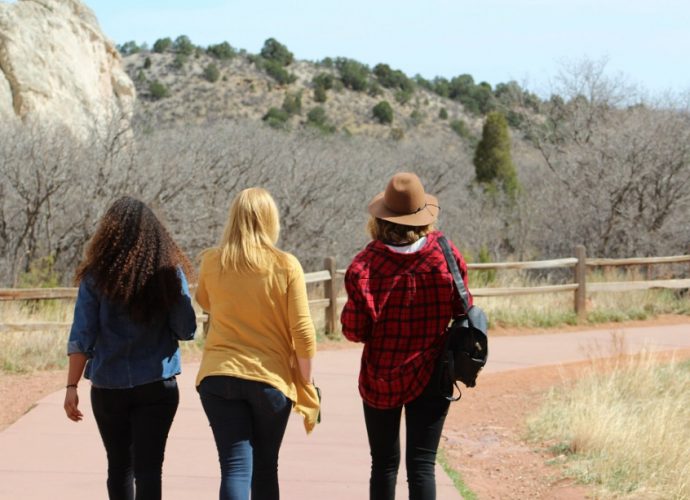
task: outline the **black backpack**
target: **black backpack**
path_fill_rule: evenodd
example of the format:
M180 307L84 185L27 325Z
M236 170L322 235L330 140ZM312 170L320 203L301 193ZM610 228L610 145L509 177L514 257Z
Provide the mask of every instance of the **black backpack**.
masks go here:
M479 373L486 363L488 356L488 321L484 312L477 306L468 307L468 294L450 246L444 236L439 236L439 242L444 253L448 267L463 305L463 314L453 318L446 331L446 340L440 355L441 373L441 394L451 401L458 401L462 395L456 382L461 381L467 388L476 386L476 379ZM459 393L458 397L453 396L453 387L457 388Z

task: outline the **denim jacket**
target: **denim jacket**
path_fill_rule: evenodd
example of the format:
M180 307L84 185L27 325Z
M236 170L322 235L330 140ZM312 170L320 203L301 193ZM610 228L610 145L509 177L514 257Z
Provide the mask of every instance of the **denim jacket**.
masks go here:
M122 305L116 304L102 297L94 287L92 281L87 277L80 282L74 315L67 348L68 354L83 353L88 357L84 375L95 387L117 389L128 388L172 377L181 372L178 340L192 340L196 329L196 317L191 302L188 284L183 272L179 270L182 288L178 302L165 317L146 324L133 322Z

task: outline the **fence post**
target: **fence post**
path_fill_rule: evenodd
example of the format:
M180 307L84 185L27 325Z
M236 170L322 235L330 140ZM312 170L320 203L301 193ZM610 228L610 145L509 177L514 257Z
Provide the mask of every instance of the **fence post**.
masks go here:
M577 263L575 267L574 276L575 281L578 287L575 291L574 298L574 307L578 320L586 319L586 249L584 245L577 245L575 248L575 256L577 259Z
M329 304L325 310L325 329L326 335L331 336L335 335L336 331L336 326L338 321L337 312L337 298L336 275L336 261L334 257L328 257L324 259L324 266L325 270L329 271L331 277L330 281L326 281L324 286L325 298L329 299Z

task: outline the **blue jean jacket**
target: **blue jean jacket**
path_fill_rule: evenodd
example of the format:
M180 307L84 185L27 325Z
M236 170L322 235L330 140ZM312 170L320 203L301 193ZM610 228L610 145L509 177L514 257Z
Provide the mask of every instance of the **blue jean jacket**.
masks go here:
M196 317L191 302L188 284L183 272L179 270L182 288L178 302L170 311L167 317L144 324L133 322L124 308L100 296L88 276L81 281L75 306L74 318L70 333L67 350L68 354L83 353L88 357L84 375L96 387L113 389L128 388L172 377L181 372L178 340L193 340L196 329Z

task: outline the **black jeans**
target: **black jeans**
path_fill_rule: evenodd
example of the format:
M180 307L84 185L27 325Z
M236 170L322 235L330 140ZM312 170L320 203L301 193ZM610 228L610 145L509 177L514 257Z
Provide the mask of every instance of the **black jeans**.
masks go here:
M157 500L161 498L161 475L165 448L169 431L179 403L179 391L174 377L167 380L146 384L129 389L106 389L92 387L91 392L92 409L107 453L108 465L107 489L110 500Z
M247 500L251 496L252 500L279 500L278 463L279 452L293 403L281 391L265 383L228 376L209 376L204 378L198 388L202 404L212 429L218 453L221 471L220 500Z
M436 456L444 422L447 414L450 402L440 394L438 373L434 373L429 384L419 397L404 405L406 422L406 458L407 476L410 500L432 500L436 499L435 468ZM370 500L394 500L396 483L400 459L400 427L402 407L391 409L377 409L364 404L364 414L372 460L370 484Z

